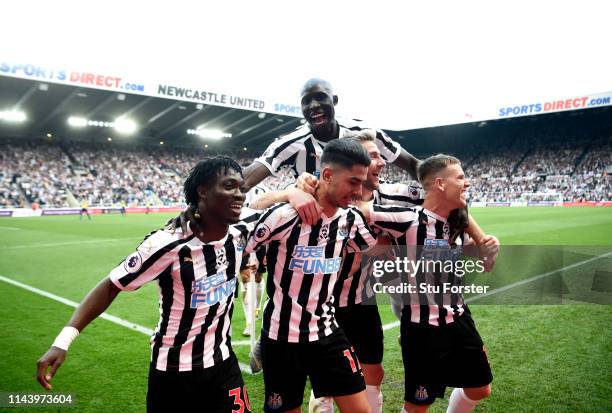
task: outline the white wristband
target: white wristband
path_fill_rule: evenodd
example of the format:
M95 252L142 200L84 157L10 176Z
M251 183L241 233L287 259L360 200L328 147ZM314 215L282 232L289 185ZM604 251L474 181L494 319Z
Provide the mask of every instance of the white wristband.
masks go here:
M79 334L79 330L73 327L67 326L69 327L64 327L60 333L56 338L52 346L57 347L65 351L67 351L70 345Z

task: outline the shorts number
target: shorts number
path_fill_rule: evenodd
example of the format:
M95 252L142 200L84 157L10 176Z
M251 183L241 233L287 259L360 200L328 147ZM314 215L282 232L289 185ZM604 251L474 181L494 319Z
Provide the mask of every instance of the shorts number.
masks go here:
M359 370L361 370L361 366L359 361L357 357L353 357L354 349L352 346L350 350L344 350L343 354L348 360L352 369L353 373L355 373Z
M251 411L250 407L250 403L247 394L246 387L245 385L242 389L243 390L244 400L241 399L241 388L240 387L229 390L229 396L233 396L234 398L233 402L235 406L238 406L238 408L232 410L232 413L242 413ZM246 411L245 409L246 406Z

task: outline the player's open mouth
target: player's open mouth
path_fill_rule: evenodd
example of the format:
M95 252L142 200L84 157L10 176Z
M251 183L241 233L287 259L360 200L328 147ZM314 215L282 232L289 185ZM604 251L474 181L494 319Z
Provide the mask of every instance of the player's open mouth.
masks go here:
M243 203L233 203L229 205L231 206L229 207L233 210L232 211L239 213L241 212L242 204Z
M310 119L311 119L311 123L315 126L320 126L324 125L327 121L327 119L324 113L322 112L318 112L320 113L311 114Z

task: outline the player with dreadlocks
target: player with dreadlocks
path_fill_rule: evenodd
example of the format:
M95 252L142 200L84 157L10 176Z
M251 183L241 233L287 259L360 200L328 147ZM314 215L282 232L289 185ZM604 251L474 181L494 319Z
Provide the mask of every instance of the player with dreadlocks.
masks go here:
M230 225L238 222L245 197L240 190L243 183L241 167L229 157L215 157L202 160L192 169L184 184L184 192L187 203L196 211L196 218L202 231L196 236L189 227L186 233L164 229L155 231L148 235L141 244L87 295L48 351L39 359L37 379L44 388L51 389L50 381L65 359L69 345L87 325L105 311L121 291L133 291L149 281L156 281L159 287L160 320L151 339L152 350L148 384L147 412L183 411L198 404L204 410L213 412L250 411L248 398L236 357L232 351L230 321L233 309L235 289L248 233L244 225Z

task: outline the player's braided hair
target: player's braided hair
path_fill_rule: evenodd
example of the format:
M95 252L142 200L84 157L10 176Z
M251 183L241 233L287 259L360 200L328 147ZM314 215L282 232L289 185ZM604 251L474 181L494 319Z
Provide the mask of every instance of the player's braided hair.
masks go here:
M198 195L197 190L198 186L202 186L209 187L215 183L217 176L222 175L226 175L230 169L237 171L242 177L242 168L238 163L229 157L225 156L216 156L214 157L207 157L197 163L190 171L189 175L184 183L184 192L186 203L193 207L197 206L198 200Z

